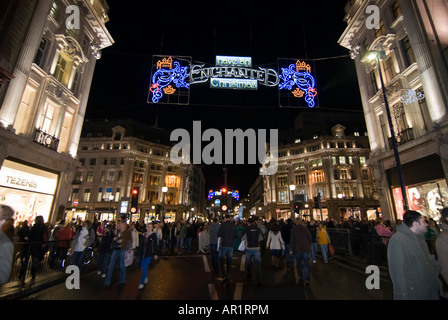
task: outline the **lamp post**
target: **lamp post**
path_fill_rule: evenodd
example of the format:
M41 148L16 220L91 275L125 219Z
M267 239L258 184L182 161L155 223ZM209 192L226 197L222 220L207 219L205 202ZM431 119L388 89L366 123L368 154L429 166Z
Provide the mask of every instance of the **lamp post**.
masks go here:
M369 51L367 55L367 60L370 61L376 60L380 79L382 90L386 111L389 127L393 149L395 158L397 171L399 179L403 201L403 205L404 211L408 210L408 202L406 194L405 185L402 172L402 168L398 150L397 145L395 134L391 117L390 109L388 101L382 73L380 63L380 56L384 56L384 51Z
M165 215L166 211L165 200L166 194L168 190L169 189L165 186L163 187L162 188L163 199L162 197L163 206L162 217L161 221L164 222L165 222Z
M294 204L294 192L296 188L296 186L291 184L289 187L290 191L290 202L291 212L290 216L292 218L293 216L293 212L295 217Z

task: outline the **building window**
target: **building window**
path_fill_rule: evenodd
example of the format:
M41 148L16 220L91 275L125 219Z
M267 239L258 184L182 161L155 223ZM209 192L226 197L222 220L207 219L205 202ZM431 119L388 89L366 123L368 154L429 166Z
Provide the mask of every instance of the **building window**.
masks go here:
M311 175L311 179L313 183L320 183L325 182L324 175L324 174L323 170L314 170Z
M302 185L306 184L306 175L304 174L296 174L295 177L295 184L298 185Z
M49 103L46 103L43 110L42 114L41 123L40 127L42 131L51 135L53 135L55 130L54 119L56 118L57 120L56 114L56 110L60 108L58 108Z
M285 204L285 203L289 203L289 195L287 190L282 190L284 191L279 191L278 194L278 203Z
M114 181L115 177L115 171L108 171L107 177L107 181L112 182Z
M363 169L362 172L362 178L364 181L369 180L369 173L368 169Z
M88 171L87 173L86 182L91 183L93 182L94 174L94 172L92 171Z
M65 76L67 65L67 60L64 59L62 55L59 55L56 65L56 67L53 76L62 84L65 77Z
M375 70L372 70L369 74L371 83L372 85L373 90L373 94L375 94L377 93L379 89L378 84L376 78Z
M84 195L83 202L90 202L91 194L91 189L85 189Z
M42 38L37 51L34 61L35 64L41 67L42 67L41 62L42 64L43 58L47 44L47 40L44 38Z
M99 188L98 194L97 197L97 202L101 202L103 198L102 196L103 194L103 188Z
M165 179L165 184L167 187L174 188L178 188L179 186L179 177L175 176L166 176Z
M73 189L71 199L70 201L72 202L78 199L79 197L79 189L75 188L77 189Z
M282 186L288 186L288 180L287 176L278 176L277 179L277 186L281 187Z
M383 65L384 71L387 81L387 82L391 82L396 75L396 73L393 64L392 54L391 54L383 61Z
M402 15L402 11L400 5L399 7L398 1L394 1L391 6L392 11L393 15L393 16L395 20Z
M346 169L340 169L340 179L343 180L348 180L348 170Z
M403 48L405 59L406 64L406 68L416 62L416 58L408 37L406 36L401 42Z
M375 38L377 38L386 34L386 28L384 24L384 22L381 18L379 25L379 29L374 29L375 31Z

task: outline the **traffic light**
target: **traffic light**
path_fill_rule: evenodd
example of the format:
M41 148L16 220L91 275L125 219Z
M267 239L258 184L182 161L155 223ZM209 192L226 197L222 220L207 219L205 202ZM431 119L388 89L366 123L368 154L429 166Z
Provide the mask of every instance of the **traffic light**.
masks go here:
M320 195L316 196L318 197L314 197L314 208L319 209L320 207Z
M221 189L221 194L223 195L227 195L227 189L228 188L224 187Z
M133 213L137 212L138 208L139 192L139 188L133 188L131 194L131 213Z
M294 212L298 214L300 213L300 207L301 209L300 202L295 202L294 207Z

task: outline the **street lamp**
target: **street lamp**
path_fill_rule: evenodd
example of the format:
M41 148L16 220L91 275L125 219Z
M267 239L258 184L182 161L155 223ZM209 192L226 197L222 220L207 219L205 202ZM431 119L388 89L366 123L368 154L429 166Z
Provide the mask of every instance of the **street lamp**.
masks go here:
M382 60L385 56L385 51L368 51L366 58L367 61L372 61L376 60L380 79L384 100L391 138L394 153L395 157L397 171L399 179L403 201L403 205L404 211L408 210L408 204L403 176L401 163L397 146L397 143L391 117L390 109L388 101L382 73L380 63L380 57Z
M294 209L294 192L296 188L296 186L291 184L289 187L290 191L290 202L291 212L290 217L294 216L293 215L293 212L295 212Z
M163 201L162 199L163 205L162 217L161 221L164 222L165 222L165 215L166 211L165 200L166 194L168 190L168 189L165 185L163 188L162 186Z

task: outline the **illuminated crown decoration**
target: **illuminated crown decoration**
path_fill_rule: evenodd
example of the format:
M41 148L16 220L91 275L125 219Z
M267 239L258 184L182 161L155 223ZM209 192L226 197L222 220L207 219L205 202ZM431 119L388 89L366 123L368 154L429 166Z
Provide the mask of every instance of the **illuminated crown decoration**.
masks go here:
M292 91L292 94L297 98L302 98L304 95L306 93L298 88L295 89L297 90Z
M176 90L177 89L174 89L170 84L169 86L163 89L164 93L168 95L174 94Z

